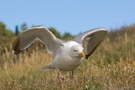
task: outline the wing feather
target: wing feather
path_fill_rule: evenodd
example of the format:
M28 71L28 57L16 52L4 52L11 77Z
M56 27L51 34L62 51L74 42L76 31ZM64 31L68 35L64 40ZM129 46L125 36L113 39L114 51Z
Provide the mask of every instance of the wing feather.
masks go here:
M39 40L44 44L49 52L54 53L59 47L59 43L58 45L57 39L48 29L42 26L38 26L40 27L36 27L28 29L20 34L15 41L12 48L12 52L15 54L17 54L21 52L23 50L29 47L34 41L38 39Z
M93 53L104 38L106 36L107 32L107 30L103 28L98 28L90 30L89 30L78 35L74 38L74 40L81 44L86 44L84 45L83 45L85 49L85 53L86 57L87 60L89 56Z

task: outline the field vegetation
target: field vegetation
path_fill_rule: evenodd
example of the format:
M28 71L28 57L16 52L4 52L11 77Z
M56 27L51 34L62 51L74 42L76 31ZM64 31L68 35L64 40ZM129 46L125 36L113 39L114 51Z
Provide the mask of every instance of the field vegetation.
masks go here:
M75 79L74 81L70 79L70 72L61 72L65 79L60 83L57 77L57 74L55 70L51 70L46 72L42 71L39 71L38 69L48 64L51 60L51 55L48 54L44 46L39 42L38 41L33 44L30 48L18 55L13 55L11 52L12 44L16 37L11 32L8 37L1 34L0 43L0 90L134 90L135 86L135 25L131 25L129 26L125 26L120 28L116 30L109 31L108 34L104 40L101 44L89 59L90 60L83 60L83 62L81 66L75 71L75 76L74 74ZM64 39L68 39L70 37L66 38L64 36ZM72 36L71 33L70 36Z

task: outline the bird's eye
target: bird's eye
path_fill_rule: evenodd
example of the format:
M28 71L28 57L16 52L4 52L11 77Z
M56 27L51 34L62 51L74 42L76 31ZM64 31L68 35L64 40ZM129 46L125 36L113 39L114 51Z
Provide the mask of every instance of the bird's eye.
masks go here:
M79 50L74 50L74 52L77 52Z

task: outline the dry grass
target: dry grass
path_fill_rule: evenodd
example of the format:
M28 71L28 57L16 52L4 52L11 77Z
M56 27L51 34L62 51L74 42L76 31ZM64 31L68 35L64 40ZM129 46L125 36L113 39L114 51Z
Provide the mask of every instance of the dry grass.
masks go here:
M4 48L5 53L0 55L0 89L3 90L62 90L60 89L67 90L134 90L135 86L135 52L134 47L135 49L135 43L134 39L129 36L125 34L122 39L118 37L118 38L116 42L112 41L107 37L104 41L98 48L94 54L88 59L90 60L84 60L82 64L75 72L75 81L70 80L70 73L68 72L62 72L62 75L68 79L63 80L61 86L57 76L55 70L47 71L48 72L39 71L38 68L42 67L49 63L51 60L51 55L47 54L45 50L39 50L39 48L33 49L31 54L27 51L17 56L11 54L7 49L8 48Z

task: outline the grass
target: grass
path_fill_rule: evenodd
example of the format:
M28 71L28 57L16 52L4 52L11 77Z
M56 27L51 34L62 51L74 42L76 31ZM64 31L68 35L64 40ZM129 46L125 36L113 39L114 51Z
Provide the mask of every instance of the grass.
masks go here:
M133 37L129 35L124 34L123 36L119 36L116 41L111 41L109 37L105 39L94 53L89 59L90 60L84 60L82 64L75 72L75 79L73 82L70 78L70 72L61 72L64 77L68 79L63 80L61 86L57 76L55 70L47 71L48 72L39 71L38 69L48 64L51 60L51 55L49 55L46 51L41 48L39 48L35 46L24 52L16 56L17 55L12 55L10 51L5 47L4 49L4 53L1 53L0 58L0 90L62 90L60 89L67 90L134 90L135 86L135 49L134 51L135 46L135 42ZM9 44L11 51L11 44ZM33 51L32 48L36 48ZM28 52L31 51L31 53Z

